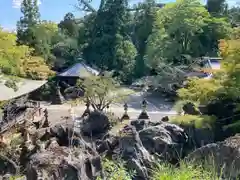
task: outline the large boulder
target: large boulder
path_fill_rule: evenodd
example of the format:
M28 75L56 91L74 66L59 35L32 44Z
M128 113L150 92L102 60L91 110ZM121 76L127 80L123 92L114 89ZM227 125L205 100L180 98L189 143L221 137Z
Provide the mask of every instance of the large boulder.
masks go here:
M162 158L170 162L174 163L178 162L179 158L183 156L184 156L183 149L188 140L188 136L186 134L183 129L176 125L165 122L163 122L159 124L154 126L150 126L140 131L139 130L139 135L142 142L145 148L152 154L157 154Z
M139 131L145 128L152 126L160 125L162 123L161 121L159 122L154 122L150 120L140 119L136 119L138 120L132 120L130 123L131 125L135 127L137 131Z
M106 114L102 113L104 112L95 111L93 113L92 111L88 117L86 117L88 118L83 120L80 126L81 128L81 130L84 134L93 136L98 135L104 133L106 133L108 129L109 131L110 125L110 121Z
M69 127L60 125L56 125L56 126L50 128L50 136L52 137L56 137L58 141L59 144L63 146L68 146L69 144L69 138L71 137L72 131L72 127Z
M55 141L55 144L50 144L46 150L37 153L31 156L29 162L27 166L27 170L26 174L27 180L39 179L60 180L58 179L71 180L93 180L97 178L103 176L100 156L96 154L92 154L88 153L81 149L70 149L62 146L58 146Z
M136 171L136 179L141 179L145 180L149 179L149 174L148 169L151 168L152 162L152 158L148 151L146 150L141 141L138 133L135 128L135 127L128 125L122 129L121 134L119 141L119 145L121 158L127 162L126 167L127 165L127 169L134 170Z
M98 152L98 153L102 154L106 154L106 155L111 157L112 156L116 153L117 154L115 151L119 146L119 137L109 134L105 135L102 139L98 139L96 142L96 149Z
M219 174L223 175L224 178L229 179L238 179L240 176L240 134L238 134L234 136L229 138L222 142L209 144L200 148L197 149L193 152L188 155L187 160L199 163L205 163L212 167L216 168L216 170Z

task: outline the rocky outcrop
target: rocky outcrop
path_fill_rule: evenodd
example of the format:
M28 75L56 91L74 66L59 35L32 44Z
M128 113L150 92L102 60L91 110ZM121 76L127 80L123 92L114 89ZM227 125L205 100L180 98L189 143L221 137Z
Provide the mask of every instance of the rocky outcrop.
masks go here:
M161 123L154 126L150 126L140 131L139 130L139 135L142 142L145 148L152 154L158 154L161 158L170 162L174 163L178 162L180 158L184 155L183 149L188 140L188 138L186 134L183 129L176 125L164 122Z
M141 120L132 120L130 123L131 125L135 127L137 131L139 131L151 126L154 126L159 125L163 122L159 121L161 122L153 122L149 120L139 119Z
M152 161L153 160L151 156L147 150L146 150L141 141L138 133L134 127L132 126L125 126L121 132L121 135L119 141L119 146L120 150L121 158L127 162L126 166L127 166L128 169L137 171L136 172L136 177L134 178L140 179L144 179L144 180L149 178L148 169L149 168L151 167Z
M93 112L89 113L91 114L87 117L88 118L83 120L80 126L81 127L81 131L86 135L95 136L100 134L105 133L109 130L110 126L110 121L108 117L103 112L95 111Z
M130 123L133 125L127 125L120 131L120 135L115 137L108 135L104 140L100 140L97 144L97 148L99 153L105 152L109 156L117 156L121 158L127 162L127 169L131 169L135 170L137 174L136 179L149 179L149 168L151 169L153 165L153 155L158 155L161 159L176 164L185 154L182 152L184 147L188 140L187 136L183 129L176 125L171 124L166 122L152 122L144 120L137 120Z
M240 175L240 134L238 134L234 136L229 138L222 142L209 144L198 149L188 155L187 160L194 161L198 163L204 163L208 164L208 165L216 168L217 172L219 172L219 174L224 176L224 178L231 179L237 179Z
M26 174L27 180L42 179L57 180L61 179L74 180L93 180L104 175L102 173L101 158L96 154L92 153L92 154L88 152L83 149L71 149L67 147L62 146L58 146L55 140L46 149L31 156L29 162L27 166L27 170Z

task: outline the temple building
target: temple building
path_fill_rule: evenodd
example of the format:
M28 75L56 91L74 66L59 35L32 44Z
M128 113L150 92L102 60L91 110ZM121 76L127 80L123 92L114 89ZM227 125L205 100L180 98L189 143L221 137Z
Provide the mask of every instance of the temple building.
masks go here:
M77 80L82 79L88 78L92 76L96 76L100 74L100 72L96 70L82 62L81 63L77 63L64 71L58 74L57 73L56 79L57 77L57 84L56 98L53 102L53 104L59 104L63 103L64 100L69 98L73 98L73 99L79 96L79 89L78 89L75 87ZM66 96L66 89L68 89L68 96Z

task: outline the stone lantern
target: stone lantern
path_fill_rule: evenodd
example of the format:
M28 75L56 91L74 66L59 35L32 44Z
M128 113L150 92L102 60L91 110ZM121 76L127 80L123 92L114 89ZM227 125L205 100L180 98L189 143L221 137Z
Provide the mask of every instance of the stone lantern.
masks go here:
M142 111L138 118L139 119L149 119L149 117L146 111L147 105L147 101L144 99L142 102Z
M127 114L128 108L128 106L126 102L123 107L124 107L124 113L122 117L121 116L121 121L128 120L130 119L129 115Z

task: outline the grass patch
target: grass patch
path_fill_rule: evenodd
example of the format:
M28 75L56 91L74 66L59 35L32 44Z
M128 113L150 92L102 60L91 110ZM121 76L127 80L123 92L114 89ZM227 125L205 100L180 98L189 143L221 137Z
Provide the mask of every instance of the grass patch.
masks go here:
M154 180L220 180L221 178L217 175L216 174L213 169L206 169L202 166L198 165L194 165L190 163L185 163L185 162L180 164L180 167L177 168L173 166L166 164L159 164L157 168L153 170L153 175L151 179Z
M171 117L170 118L170 122L178 125L189 126L194 126L196 128L209 128L211 129L216 119L214 116L202 115L179 115Z
M125 163L121 161L115 161L109 160L106 158L104 158L102 162L103 169L107 180L132 180L135 174L135 172L129 171L125 168ZM97 179L98 180L102 180L99 176Z

